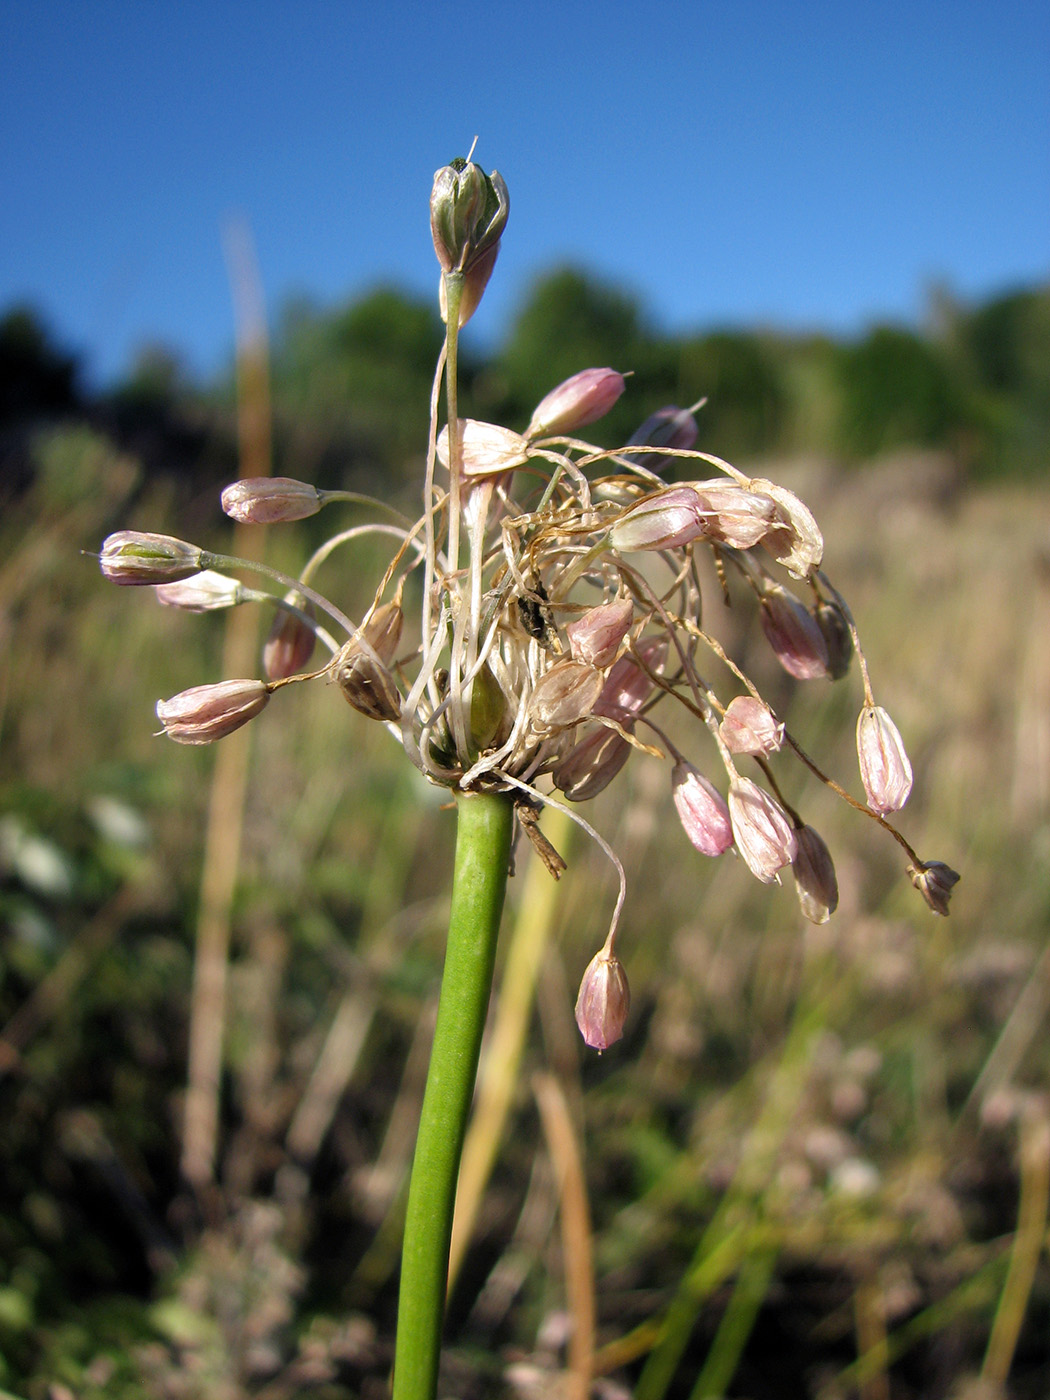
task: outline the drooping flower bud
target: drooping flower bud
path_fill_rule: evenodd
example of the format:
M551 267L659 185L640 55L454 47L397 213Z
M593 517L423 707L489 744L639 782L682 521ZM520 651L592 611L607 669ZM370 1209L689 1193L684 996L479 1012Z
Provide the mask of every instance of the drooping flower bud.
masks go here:
M814 828L807 825L795 830L796 854L791 864L802 914L812 922L823 925L838 906L838 886L832 858L826 844Z
M756 478L749 483L752 490L759 492L772 498L778 507L778 517L781 523L764 537L763 544L782 565L796 578L806 578L822 561L824 545L822 535L815 519L806 505L791 491L769 480Z
M693 448L698 435L698 429L691 410L668 406L657 411L644 421L629 440L629 446L663 447L679 450L687 450ZM651 452L632 454L625 454L628 460L651 471L659 471L664 464L674 458Z
M368 717L386 721L398 721L401 715L401 699L395 680L388 667L396 652L403 624L403 612L397 604L390 603L377 608L371 617L341 649L332 663L332 674L349 705Z
M674 804L685 833L696 849L707 856L718 857L733 845L734 836L729 809L721 794L692 764L680 759L675 763L672 773L672 791Z
M587 1045L601 1052L621 1038L630 1007L630 994L626 974L620 961L615 954L603 949L592 959L583 976L575 1009L575 1018L579 1029Z
M649 637L636 644L636 656L625 655L613 664L592 713L620 720L639 713L655 688L650 673L660 675L666 662L668 644L664 637Z
M99 558L100 570L106 579L119 585L155 585L186 579L200 571L204 552L198 547L173 537L148 532L122 531L110 535L103 543Z
M882 815L900 810L905 804L911 792L913 778L912 769L899 732L885 710L881 706L865 705L859 714L857 729L857 747L861 776L869 808Z
M601 669L611 665L633 619L634 604L631 598L622 598L592 608L565 628L573 659L588 663Z
M430 202L431 228L436 255L445 273L467 271L488 251L498 246L509 212L509 195L503 179L495 169L489 177L475 163L458 158L435 173Z
M625 383L623 375L610 368L595 368L582 371L570 377L545 396L535 410L525 434L527 438L558 436L573 433L579 428L602 418L612 407L624 391Z
M797 848L794 830L784 811L772 797L748 778L737 778L730 785L728 802L737 849L754 875L764 883L773 883L779 870L793 861Z
M819 678L828 674L828 655L823 635L813 618L801 603L780 584L769 586L761 601L760 620L763 631L783 668L794 677L801 680Z
M298 613L286 607L279 607L263 649L262 655L264 672L270 680L285 679L306 667L312 657L316 641L315 629L306 618L298 614L303 613L312 618L314 612L314 605L295 591L286 596L285 603L298 609Z
M833 680L841 679L848 673L853 655L853 640L849 625L840 604L825 599L815 608L813 616L824 638L828 654L828 675Z
M573 725L591 714L605 683L601 672L587 664L570 660L559 661L540 677L533 690L529 706L529 715L533 729L540 733L550 733Z
M704 534L705 522L698 496L690 486L666 489L644 498L618 518L610 528L609 537L614 547L622 552L669 549L692 542Z
M577 743L552 770L553 783L569 800L580 802L589 800L602 791L622 769L630 755L632 745L615 730L601 726Z
M173 582L157 585L155 589L155 595L160 603L187 611L200 612L225 609L237 605L245 599L244 586L238 581L212 570L207 570Z
M171 698L157 702L156 712L166 735L179 743L198 745L209 743L224 737L254 718L268 703L270 695L267 685L260 680L246 679L193 687Z
M952 890L961 877L944 862L932 861L923 864L917 868L911 866L908 872L913 884L919 891L932 911L943 916L948 916L949 904Z
M784 725L778 722L769 707L749 694L735 697L729 704L719 727L719 732L730 753L757 755L768 755L781 749L784 736Z
M523 465L529 459L525 437L501 426L471 419L459 419L462 475L470 479L503 474ZM443 467L449 469L449 439L447 426L442 429L437 441L437 456Z
M724 479L692 483L700 499L701 510L706 517L705 534L712 539L738 549L748 549L759 543L771 528L777 514L777 506L771 497Z
M319 511L323 503L322 495L313 485L289 478L279 477L259 477L239 480L226 487L221 494L222 508L227 515L241 523L264 524L290 522L310 517Z

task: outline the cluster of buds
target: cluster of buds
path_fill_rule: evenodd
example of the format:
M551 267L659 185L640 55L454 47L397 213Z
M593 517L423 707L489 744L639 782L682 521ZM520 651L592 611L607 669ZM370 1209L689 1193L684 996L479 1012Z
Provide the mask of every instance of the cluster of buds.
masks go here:
M578 439L578 429L604 415L626 388L622 373L601 367L575 375L542 399L524 433L470 419L431 429L422 515L416 521L374 521L341 532L314 554L296 579L162 536L122 532L104 542L101 571L113 582L155 586L162 603L201 610L266 598L278 611L263 657L265 678L197 687L157 706L165 732L182 743L209 743L254 718L281 685L326 676L356 711L380 723L429 782L461 792L505 792L519 805L522 829L540 845L533 814L545 804L561 805L615 857L579 813L579 806L606 788L635 754L669 761L673 804L690 843L709 859L735 851L758 880L768 884L790 869L804 917L822 924L839 900L834 868L826 843L782 794L772 765L791 756L888 831L906 851L910 878L931 909L944 915L956 876L945 864L922 861L888 820L909 797L913 774L899 732L874 695L853 617L822 569L823 539L812 513L794 493L698 450L694 413L671 405L649 418L621 450L603 450ZM702 602L707 591L748 608L781 668L798 680L840 679L856 664L864 688L856 738L863 803L831 781L799 746L752 681L704 628ZM469 163L458 162L437 173L431 204L432 229L444 277L471 277L484 290L507 218L506 186ZM393 537L397 548L364 618L358 624L311 586L315 572L331 552L370 532ZM584 974L576 1017L586 1042L602 1050L621 1036L629 1002L626 976L614 950L624 875L609 937ZM238 521L295 521L347 497L283 477L234 482L222 495L224 510ZM701 754L686 756L658 722L658 709L679 704L695 720ZM280 591L258 593L229 577L229 569L260 568ZM419 612L410 627L403 608L406 584L418 578ZM671 483L659 474L670 465L696 479ZM323 666L306 672L318 642L329 654ZM743 760L755 766L757 780L738 771Z

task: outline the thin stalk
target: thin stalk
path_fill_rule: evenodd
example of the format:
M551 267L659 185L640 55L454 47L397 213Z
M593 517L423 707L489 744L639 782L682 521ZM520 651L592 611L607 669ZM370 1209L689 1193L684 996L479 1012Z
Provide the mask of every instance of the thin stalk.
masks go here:
M436 1028L422 1108L406 1212L392 1400L432 1400L436 1393L455 1191L463 1139L472 1096L493 975L496 944L506 885L513 818L513 802L506 794L462 794L457 801L458 828L448 938Z

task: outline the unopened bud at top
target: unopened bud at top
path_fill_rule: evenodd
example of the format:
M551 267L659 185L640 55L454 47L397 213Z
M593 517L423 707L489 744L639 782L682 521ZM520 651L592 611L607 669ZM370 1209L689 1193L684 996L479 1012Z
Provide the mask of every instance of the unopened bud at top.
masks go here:
M206 570L173 582L157 585L154 590L158 601L167 606L194 612L201 612L226 609L242 602L246 596L244 588L238 581L212 570Z
M690 763L679 758L672 772L672 792L675 808L687 837L697 850L710 857L718 857L733 845L734 837L730 813L725 801L715 787Z
M614 954L603 949L592 959L583 976L575 1009L575 1019L586 1044L592 1048L602 1051L621 1038L630 1007L630 994L626 974L620 961Z
M156 712L167 736L180 743L198 745L209 743L224 737L254 718L268 703L270 696L269 688L264 682L252 679L241 679L193 687L171 698L157 702Z
M431 228L436 255L445 273L467 271L487 251L498 246L509 213L509 195L503 179L495 169L490 176L474 163L458 158L435 173L430 202Z
M755 755L768 755L781 749L784 736L784 725L777 720L767 705L750 695L736 696L728 706L719 728L720 735L731 753Z
M610 368L584 370L570 377L545 396L535 410L525 434L528 438L569 434L603 417L623 393L625 382L623 375Z
M911 791L913 778L912 769L898 729L882 706L866 705L860 712L857 729L857 749L861 776L869 807L882 816L900 809L905 805Z
M949 910L949 902L952 890L961 877L944 862L932 861L909 869L909 874L915 887L919 890L928 906L936 913L947 917Z
M777 872L794 860L797 848L795 834L789 819L776 801L750 779L738 778L731 783L728 802L737 849L754 875L765 884L777 879Z
M609 667L615 659L620 645L629 630L634 614L633 599L623 598L590 609L565 628L573 659L601 668Z
M99 558L101 573L110 581L120 585L155 585L186 579L200 571L203 553L198 547L173 537L146 532L122 531L110 535L103 543Z
M762 628L780 663L786 671L797 679L805 680L826 676L828 672L828 654L823 635L813 618L798 600L779 584L768 588L761 601L760 620Z
M241 523L264 524L290 522L310 517L319 511L323 503L322 495L313 485L289 478L277 477L259 477L239 480L226 487L221 494L222 508L227 515Z

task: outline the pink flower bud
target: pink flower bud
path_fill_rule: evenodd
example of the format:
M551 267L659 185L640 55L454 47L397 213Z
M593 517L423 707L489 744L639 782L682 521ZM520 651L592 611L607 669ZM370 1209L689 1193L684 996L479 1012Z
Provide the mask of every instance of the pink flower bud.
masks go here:
M462 475L468 479L502 474L523 465L529 459L525 437L501 426L470 419L459 419L462 471ZM449 468L448 426L442 429L437 441L437 457L445 468Z
M243 602L245 595L244 587L237 581L210 569L173 582L157 585L155 589L155 595L160 603L187 611L200 612L225 609Z
M720 735L730 752L740 754L765 755L778 751L782 746L784 734L784 725L778 722L770 709L762 702L749 695L735 697L729 704L719 728Z
M899 810L905 805L911 790L913 778L912 769L899 732L883 707L867 705L860 712L857 728L857 746L861 776L870 809L882 815Z
M193 687L168 700L157 702L156 712L167 736L180 743L196 745L209 743L226 736L256 716L268 703L271 694L265 683L258 680L230 680L215 684Z
M317 514L323 502L321 495L314 486L293 479L280 477L259 477L239 480L226 487L221 494L222 508L227 515L241 523L264 524L296 521Z
M764 537L763 544L773 555L796 578L807 578L814 568L819 568L823 555L823 539L815 519L809 509L794 493L775 483L765 479L755 478L750 483L751 488L773 499L777 506L777 513L780 524Z
M773 798L748 778L736 778L730 786L728 802L737 849L752 872L763 883L773 883L779 870L793 861L797 850L796 838L789 819Z
M263 649L263 671L270 680L285 679L306 667L312 657L316 640L315 628L303 617L283 607L279 607ZM284 600L312 617L314 611L313 604L293 591Z
M798 600L780 585L772 585L761 600L760 619L762 629L782 666L791 675L800 680L826 677L828 669L828 654L823 635L813 618Z
M621 770L630 755L632 745L614 730L601 726L574 746L552 771L553 783L570 800L580 802L589 800L602 791Z
M110 535L103 543L99 558L101 572L106 579L119 585L156 585L188 578L200 570L203 553L198 547L172 537L146 532L122 531Z
M612 664L618 649L630 626L634 616L634 604L631 598L623 598L590 609L565 628L573 659L585 662L602 669Z
M812 922L823 925L838 906L838 886L832 858L824 841L812 827L804 826L795 830L796 852L792 865L801 910L804 916Z
M661 637L649 637L636 645L637 659L629 654L621 657L611 668L593 710L594 714L622 720L626 717L639 713L654 689L652 678L639 662L643 661L652 673L660 675L667 657L667 641Z
M568 727L591 715L605 681L598 670L584 663L568 660L558 662L540 677L533 690L529 706L529 717L536 732L547 733Z
M678 759L672 772L672 791L674 804L684 830L690 841L699 852L711 857L719 856L732 846L734 837L730 813L725 801L715 787L691 764Z
M629 446L665 447L677 450L687 450L693 448L698 435L698 429L691 411L669 406L659 410L644 421L629 440ZM627 459L652 471L658 471L662 465L674 458L653 452L626 454Z
M933 861L924 864L917 868L913 867L908 869L913 884L919 891L932 911L943 916L948 916L950 898L953 887L960 879L960 875L943 862Z
M646 497L619 517L610 528L609 536L614 548L623 552L670 549L692 542L704 534L705 522L697 494L690 486L671 488Z
M601 1052L621 1038L629 1011L630 995L626 974L620 961L614 954L603 949L592 959L583 976L575 1009L575 1020L587 1045Z
M624 391L625 381L623 376L610 368L584 370L570 377L545 396L535 410L525 434L527 438L565 435L601 418L609 411Z
M699 497L702 511L707 518L705 532L708 537L738 549L749 549L765 538L776 517L777 507L772 498L725 479L692 483Z

